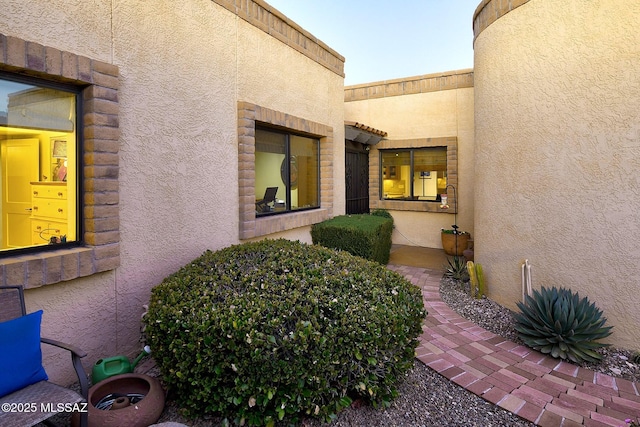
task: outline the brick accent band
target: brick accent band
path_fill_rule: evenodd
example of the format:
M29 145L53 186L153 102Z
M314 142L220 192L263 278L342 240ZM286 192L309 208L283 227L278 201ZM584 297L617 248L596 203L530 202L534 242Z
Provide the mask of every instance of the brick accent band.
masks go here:
M530 1L531 0L483 0L476 9L474 13L473 20L474 42L481 32L494 22L503 16L515 9Z
M438 73L405 78L350 86L345 87L345 102L405 95L433 92L447 90L473 87L474 83L473 74L472 70L468 69L466 70L453 71L446 73Z
M263 0L211 0L215 3L223 7L257 28L263 31L340 76L344 78L344 66L345 58L308 32Z

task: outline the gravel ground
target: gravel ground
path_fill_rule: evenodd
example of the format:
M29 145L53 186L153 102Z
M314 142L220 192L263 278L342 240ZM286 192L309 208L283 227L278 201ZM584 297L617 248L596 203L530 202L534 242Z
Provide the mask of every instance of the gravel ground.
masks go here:
M399 397L392 402L390 407L382 410L367 405L348 408L339 413L336 421L330 424L324 423L316 419L307 419L302 422L301 427L392 427L463 426L492 427L505 426L522 427L534 425L482 399L451 382L417 360L413 368L399 384ZM169 400L158 423L172 421L195 427L221 426L220 418L210 417L194 420L187 420L181 416L178 408Z
M348 408L340 413L336 421L331 424L325 424L313 418L302 421L302 427L382 427L461 426L496 427L501 426L516 427L533 425L469 392L444 378L417 360L413 367L399 383L399 397L393 401L390 407L383 410L378 410L366 405ZM480 326L515 342L520 342L513 327L512 312L488 299L473 299L469 297L464 285L454 281L442 279L440 291L443 301L462 316L473 321ZM582 366L614 376L625 378L634 381L640 381L640 365L632 363L632 352L624 349L607 348L599 350L604 359L599 365L583 364ZM194 420L187 420L180 415L179 410L169 397L166 407L159 422L177 422L196 427L221 426L221 418L210 417Z
M350 407L339 413L336 421L330 424L323 423L316 419L307 419L302 422L301 427L392 427L463 426L492 427L505 426L522 427L534 425L478 397L446 379L417 360L413 367L399 385L399 397L393 401L390 407L383 410L375 409L370 406ZM173 403L169 401L159 422L173 421L196 427L221 426L220 418L209 417L195 420L188 420L183 418Z

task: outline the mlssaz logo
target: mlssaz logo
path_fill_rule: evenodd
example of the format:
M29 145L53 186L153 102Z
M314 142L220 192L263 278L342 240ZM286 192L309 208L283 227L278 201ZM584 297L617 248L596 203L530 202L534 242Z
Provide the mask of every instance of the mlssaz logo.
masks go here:
M78 403L41 403L41 412L67 412L65 413L78 412L82 413L84 412L88 412L88 404L85 402L80 402Z

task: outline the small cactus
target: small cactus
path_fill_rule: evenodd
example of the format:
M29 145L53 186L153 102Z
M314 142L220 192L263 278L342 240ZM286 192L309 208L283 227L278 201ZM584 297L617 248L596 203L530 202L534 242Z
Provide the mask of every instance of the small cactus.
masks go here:
M470 296L478 299L482 298L486 294L485 281L483 271L481 264L475 263L472 261L467 261L467 269L469 274L470 280Z
M470 280L470 295L473 299L474 298L478 288L478 284L476 272L475 268L474 263L473 261L468 261L467 264L467 269L469 274Z
M476 295L476 298L481 298L486 295L486 284L483 271L482 265L478 263L475 264L476 268L476 272L478 285L478 291Z

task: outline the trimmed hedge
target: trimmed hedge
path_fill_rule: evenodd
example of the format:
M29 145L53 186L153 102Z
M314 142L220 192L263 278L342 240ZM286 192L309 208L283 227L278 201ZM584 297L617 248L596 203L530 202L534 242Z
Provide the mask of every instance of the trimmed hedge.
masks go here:
M392 242L393 220L386 210L376 214L343 215L312 225L311 234L313 243L321 245L328 248L344 250L354 255L386 265L389 261Z
M207 414L222 415L229 422L248 425L273 425L280 420L297 423L302 416L316 416L328 421L340 410L349 405L354 397L361 396L377 405L387 405L396 394L396 380L411 368L422 321L426 314L420 290L398 274L372 262L330 249L286 240L266 240L229 247L216 252L207 252L153 288L148 314L144 318L148 340L166 384L188 416L195 417Z

